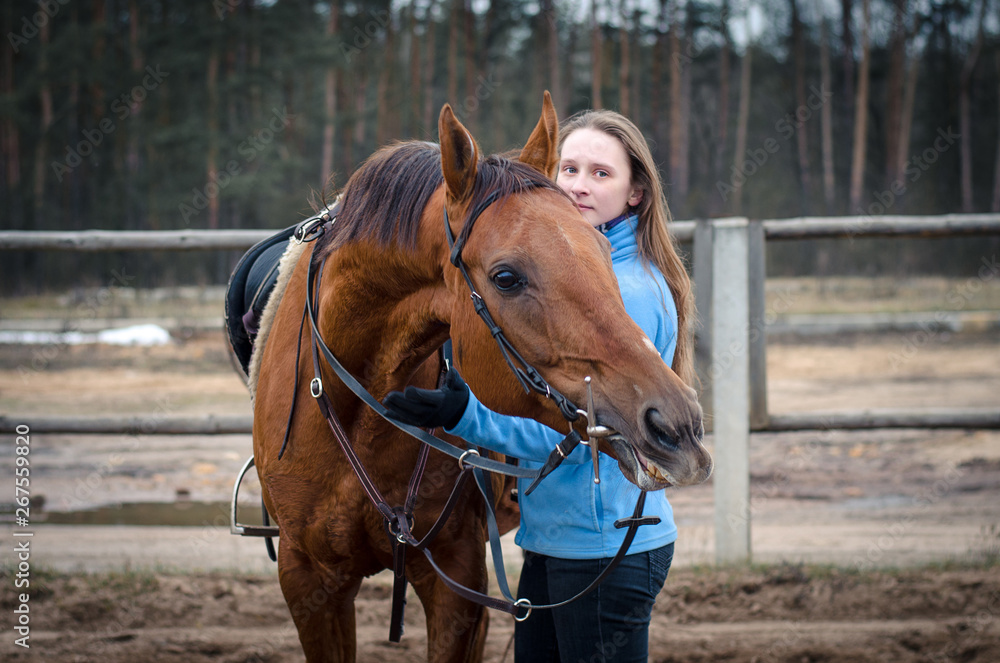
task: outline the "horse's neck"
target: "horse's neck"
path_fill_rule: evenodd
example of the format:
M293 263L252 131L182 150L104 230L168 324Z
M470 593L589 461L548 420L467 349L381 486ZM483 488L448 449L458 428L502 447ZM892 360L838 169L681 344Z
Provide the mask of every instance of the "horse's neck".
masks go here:
M356 256L339 256L325 270L321 291L320 326L325 339L345 367L374 395L379 398L389 391L401 389L420 363L445 341L449 328L434 311L435 290L444 286L417 263L394 256L382 256L377 259L360 259Z

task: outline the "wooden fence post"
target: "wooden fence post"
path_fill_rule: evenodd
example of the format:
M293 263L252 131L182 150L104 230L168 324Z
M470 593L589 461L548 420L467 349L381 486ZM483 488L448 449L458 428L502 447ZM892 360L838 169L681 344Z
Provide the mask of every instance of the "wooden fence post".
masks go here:
M712 228L711 221L707 219L699 219L696 223L693 236L693 272L696 310L697 314L694 335L694 353L696 372L700 383L697 389L703 411L706 432L712 430L712 329L711 305L712 301Z
M748 254L749 356L750 402L750 427L754 430L763 430L767 428L769 420L767 398L767 357L766 287L766 241L762 221L749 221Z
M715 468L714 475L716 562L720 564L747 563L750 558L749 464L749 332L748 275L749 261L748 220L744 218L716 219L712 225L712 360Z

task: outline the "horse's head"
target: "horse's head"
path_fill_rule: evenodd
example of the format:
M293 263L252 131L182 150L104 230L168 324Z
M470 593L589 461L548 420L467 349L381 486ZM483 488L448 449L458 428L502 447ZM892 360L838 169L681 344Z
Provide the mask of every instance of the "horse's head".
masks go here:
M576 207L550 179L558 159L556 114L546 92L542 116L516 162L499 159L480 161L477 143L446 105L440 114L439 127L444 183L444 200L453 233L458 237L472 212L482 210L462 249L462 258L477 292L517 352L556 389L582 408L588 403L584 377L591 376L597 423L618 432L601 441L601 450L615 457L626 477L645 491L704 482L711 472L712 459L702 444L702 417L695 393L663 361L653 344L626 312L613 270L609 242L581 216ZM486 325L477 316L469 296L469 288L457 269L444 267L453 301L450 320L456 363L480 401L498 412L537 419L556 429L569 430L566 421L550 401L536 393L526 394L511 372ZM500 192L494 203L481 207L494 191ZM575 425L582 431L586 424L582 418Z

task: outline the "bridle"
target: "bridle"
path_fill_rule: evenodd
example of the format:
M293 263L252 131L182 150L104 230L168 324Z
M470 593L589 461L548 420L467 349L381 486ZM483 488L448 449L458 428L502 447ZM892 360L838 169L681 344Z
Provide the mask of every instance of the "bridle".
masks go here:
M462 257L462 252L474 226L479 217L500 195L500 191L494 191L484 198L476 207L471 210L456 241L451 229L446 204L444 208L444 227L451 251L450 260L451 264L458 268L469 288L475 311L488 327L506 362L526 392L532 390L545 396L555 402L564 418L571 423L577 420L582 412L566 397L555 389L519 354L493 319L482 297L477 291ZM527 186L538 186L526 181Z
M451 231L446 206L444 212L445 231L451 250L451 263L458 268L469 287L476 312L485 322L510 368L526 392L533 390L554 401L570 426L570 432L555 448L542 468L535 471L490 458L475 448L462 449L432 435L428 431L400 422L346 370L324 341L318 327L317 283L321 280L325 261L310 260L304 308L299 337L300 344L305 320L309 319L314 372L310 392L374 506L383 517L393 548L394 588L389 640L397 643L402 635L403 611L407 582L405 575L405 552L407 545L420 550L445 584L462 597L479 604L509 613L518 621L526 619L533 609L549 609L569 604L596 588L626 555L639 526L659 523L659 516L642 516L646 493L641 491L632 516L614 522L616 528L628 528L621 547L606 568L579 594L558 603L534 607L527 599L514 599L507 582L495 514L493 492L486 472L534 480L524 494L530 494L542 479L554 470L581 442L581 436L571 425L581 416L586 416L597 483L597 438L611 435L615 431L596 424L590 381L587 377L588 411L582 410L548 383L516 350L490 314L483 299L475 288L462 257L462 252L477 219L500 195L493 191L471 210L457 240ZM387 502L366 471L339 421L332 402L323 386L321 357L344 384L363 402L385 420L422 443L404 506L395 508ZM436 564L428 547L440 531L462 494L471 472L486 504L487 526L498 586L505 599L499 599L466 587L449 578ZM430 447L457 459L460 474L440 515L421 540L413 535L413 508ZM335 222L336 216L327 211L302 222L295 234L296 241L313 241ZM288 444L291 421L291 412L281 453ZM298 374L296 370L295 394L298 390ZM540 186L526 180L527 187Z
M477 291L461 255L476 222L481 215L500 195L500 191L493 191L470 211L457 239L452 232L446 203L444 207L444 229L451 250L450 261L460 272L469 288L475 311L490 331L510 369L526 392L534 391L555 402L563 416L570 425L570 432L553 450L537 477L525 491L526 495L531 493L542 479L549 474L581 443L591 447L595 483L599 483L598 440L618 434L613 429L597 424L590 377L584 379L588 397L588 411L581 410L571 401L547 382L542 375L520 355L493 319L482 297ZM584 442L571 424L584 415L588 423L586 430L589 442ZM525 188L536 188L542 186L530 180L522 180Z

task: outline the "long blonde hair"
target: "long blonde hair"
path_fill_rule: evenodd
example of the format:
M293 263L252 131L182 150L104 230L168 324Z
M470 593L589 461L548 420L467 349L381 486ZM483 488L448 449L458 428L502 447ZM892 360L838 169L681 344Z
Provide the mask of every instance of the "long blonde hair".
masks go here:
M616 112L608 110L587 110L570 117L559 128L559 148L560 152L567 137L576 130L586 128L601 131L617 139L624 148L630 162L632 186L643 191L642 199L635 211L638 216L637 241L639 254L647 266L651 263L663 274L671 292L678 314L677 340L672 369L688 386L694 384L692 327L695 315L690 279L668 228L671 217L658 171L645 138L633 122Z

